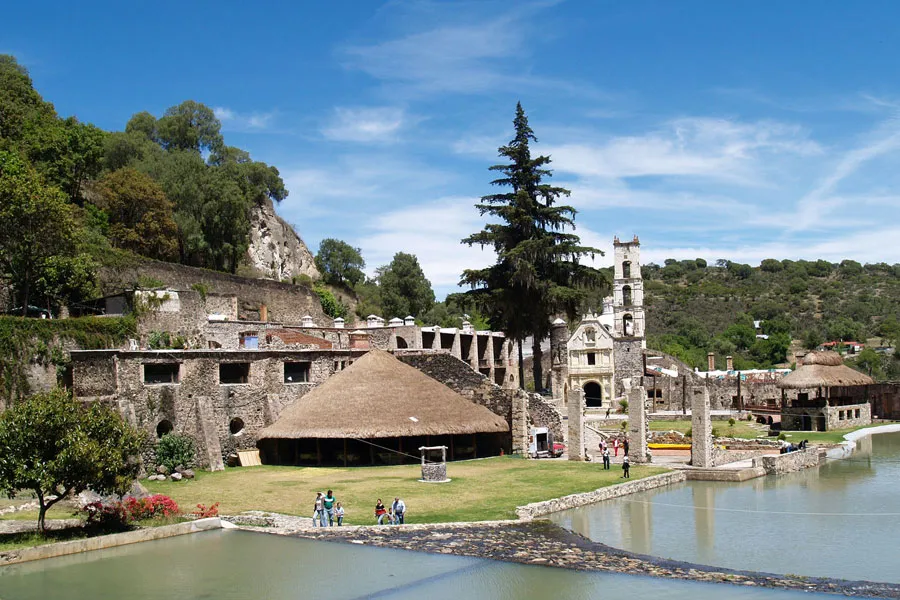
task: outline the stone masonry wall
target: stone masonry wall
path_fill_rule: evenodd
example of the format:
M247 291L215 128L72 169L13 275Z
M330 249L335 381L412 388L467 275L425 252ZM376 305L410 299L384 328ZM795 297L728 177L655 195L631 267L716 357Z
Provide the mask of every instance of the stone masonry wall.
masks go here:
M516 508L516 514L520 520L531 520L554 512L561 511L631 494L685 482L687 478L686 471L671 472L597 489L591 492L570 495L545 501L533 503Z
M764 456L753 459L753 468L761 467L764 468L767 474L782 474L818 466L820 461L819 450L815 447L784 454Z
M262 279L252 279L215 271L146 259L142 259L133 265L124 267L105 267L101 269L100 276L104 294L111 294L132 288L141 276L156 279L169 288L179 290L191 290L194 284L204 284L210 293L235 295L238 299L238 311L258 310L259 305L265 304L268 311L268 320L299 324L301 317L311 315L318 325L330 325L332 320L323 314L318 296L310 288Z

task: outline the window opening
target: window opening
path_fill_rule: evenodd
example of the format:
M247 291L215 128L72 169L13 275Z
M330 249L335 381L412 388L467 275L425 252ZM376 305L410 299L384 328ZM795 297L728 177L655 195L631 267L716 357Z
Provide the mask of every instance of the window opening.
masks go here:
M249 383L250 363L221 363L219 366L219 374L220 384L245 384Z

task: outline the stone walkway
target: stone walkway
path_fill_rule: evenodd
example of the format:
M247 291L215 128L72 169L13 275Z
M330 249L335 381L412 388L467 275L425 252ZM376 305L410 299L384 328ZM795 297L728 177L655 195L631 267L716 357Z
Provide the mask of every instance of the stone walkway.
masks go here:
M280 527L241 527L247 530L332 542L349 543L432 553L462 555L511 562L588 571L600 571L688 580L868 597L900 598L900 585L745 572L672 561L634 554L595 542L545 521L524 522L510 521L424 525L312 528L310 519L269 514Z

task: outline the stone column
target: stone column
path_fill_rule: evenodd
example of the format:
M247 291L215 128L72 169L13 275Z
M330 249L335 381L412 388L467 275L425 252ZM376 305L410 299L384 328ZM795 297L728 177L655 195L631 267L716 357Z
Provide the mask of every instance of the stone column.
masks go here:
M647 444L647 414L645 405L646 397L645 387L640 386L628 391L628 400L629 406L628 410L629 448L628 456L631 463L636 464L650 462Z
M197 397L197 411L199 431L207 457L206 462L210 471L219 471L224 470L224 464L222 454L222 450L214 418L213 399L207 396Z
M511 422L511 452L515 454L526 456L528 452L528 421L527 398L525 393L518 390L509 390L508 392L512 397Z
M692 389L691 403L692 417L692 431L691 464L696 467L713 467L712 460L712 433L710 411L710 398L708 389L704 386L697 386Z
M568 416L568 438L567 442L568 456L570 461L584 461L584 447L583 443L584 433L584 394L581 388L569 391L567 400Z
M568 358L567 343L569 334L567 326L564 320L558 318L553 323L551 329L550 340L551 346L550 350L551 356L551 387L552 397L559 407L565 400L564 391L566 382L568 375Z

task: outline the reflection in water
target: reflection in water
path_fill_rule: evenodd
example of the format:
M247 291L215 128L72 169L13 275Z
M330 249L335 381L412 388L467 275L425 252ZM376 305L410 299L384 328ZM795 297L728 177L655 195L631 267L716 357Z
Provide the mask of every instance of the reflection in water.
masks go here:
M165 598L235 600L239 599L284 600L302 598L354 599L361 598L452 600L521 600L531 598L591 599L601 597L653 598L661 600L810 600L809 594L603 573L595 573L507 563L458 556L438 555L306 540L237 531L219 531L179 537L14 566L0 567L0 594L4 600L44 600L64 595L67 600L90 600L121 597L136 600Z
M650 491L550 516L555 522L609 545L641 553L705 564L778 573L792 573L900 583L900 562L896 558L894 541L900 537L900 504L896 501L900 487L900 433L876 435L859 440L857 452L845 460L830 460L819 468L781 476L771 476L740 483L693 482Z

